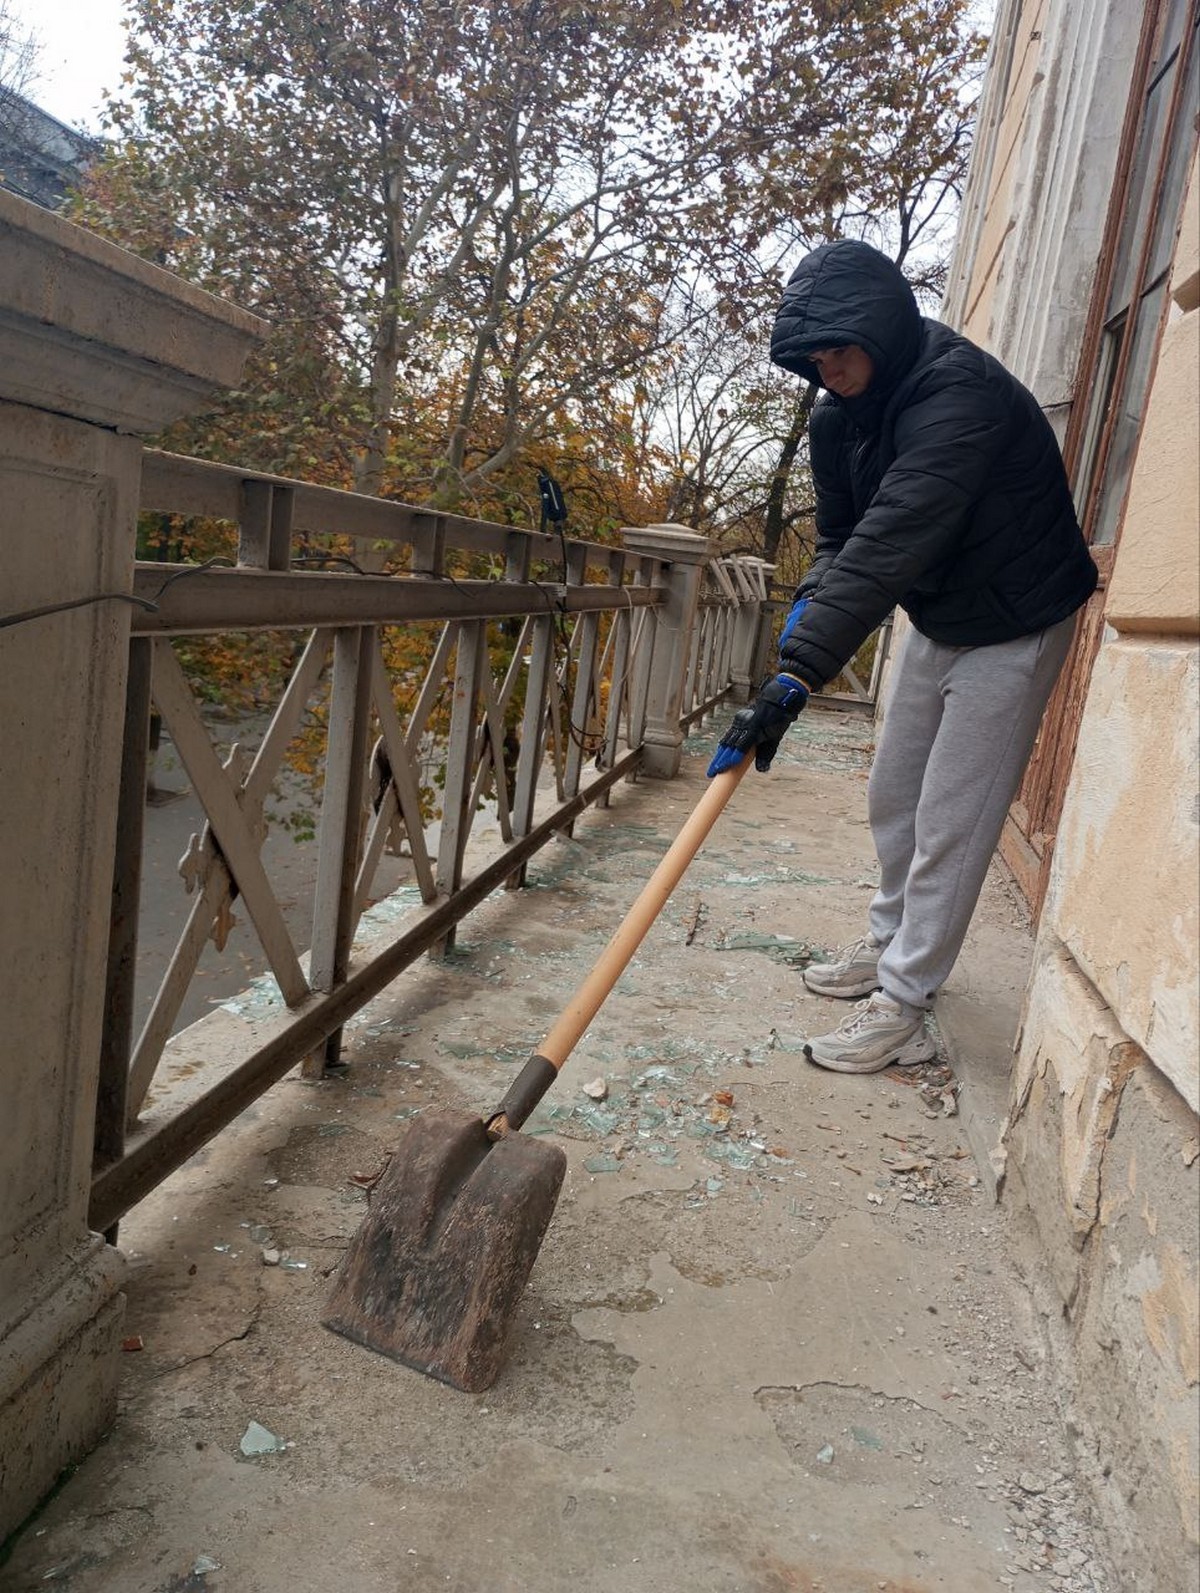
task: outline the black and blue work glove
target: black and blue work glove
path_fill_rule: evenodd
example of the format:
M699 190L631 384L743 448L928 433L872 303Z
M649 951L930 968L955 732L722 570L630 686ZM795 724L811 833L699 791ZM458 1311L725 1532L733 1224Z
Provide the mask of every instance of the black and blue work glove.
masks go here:
M807 703L809 690L798 677L780 673L761 688L754 704L738 711L721 740L707 771L708 778L738 765L752 749L755 754L755 768L763 773L769 769L783 736Z

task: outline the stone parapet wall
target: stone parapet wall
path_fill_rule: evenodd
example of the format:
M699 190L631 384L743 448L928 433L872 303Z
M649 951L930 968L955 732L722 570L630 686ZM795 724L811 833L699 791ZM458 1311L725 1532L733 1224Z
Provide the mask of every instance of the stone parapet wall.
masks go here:
M94 1156L131 610L128 600L134 556L143 432L158 430L237 380L262 323L10 194L0 190L0 487L4 504L4 627L0 634L0 722L3 726L4 803L0 812L0 869L8 909L0 918L0 1086L6 1131L0 1138L0 1542L39 1503L60 1473L93 1445L115 1415L123 1304L121 1256L87 1224Z

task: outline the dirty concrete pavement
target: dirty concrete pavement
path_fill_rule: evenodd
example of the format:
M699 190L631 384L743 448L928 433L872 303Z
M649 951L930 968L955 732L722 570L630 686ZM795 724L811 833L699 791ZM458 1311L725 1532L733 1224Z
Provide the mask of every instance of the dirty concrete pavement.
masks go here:
M701 792L713 730L690 740L679 780L624 785L531 863L527 890L496 895L462 925L451 956L412 968L346 1031L346 1072L318 1084L286 1079L124 1221L119 1239L130 1260L122 1407L115 1429L14 1541L0 1584L12 1593L59 1586L77 1593L426 1593L926 1593L1112 1593L1096 1524L1090 1520L1009 1215L991 1199L992 1167L977 1162L956 1086L989 1034L1011 1032L1030 939L1017 902L995 873L945 1002L959 1012L948 1063L854 1079L818 1072L799 1053L800 1036L833 1026L844 1009L804 992L799 968L861 932L874 870L864 803L870 724L850 713L812 711L799 722L770 778L750 775L528 1129L555 1136L570 1158L563 1194L525 1297L506 1371L488 1393L466 1396L351 1344L319 1325L330 1274L366 1210L365 1187L414 1115L432 1105L486 1112L566 1003ZM204 1021L212 1035L255 1018L254 993ZM172 1047L179 1070L204 1049L204 1025Z

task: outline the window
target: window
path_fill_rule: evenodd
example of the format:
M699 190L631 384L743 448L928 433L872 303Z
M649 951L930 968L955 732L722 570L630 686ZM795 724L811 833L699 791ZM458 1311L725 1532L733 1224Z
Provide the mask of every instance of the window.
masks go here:
M1124 180L1117 185L1118 212L1110 218L1110 238L1115 232L1116 244L1109 261L1103 317L1081 364L1079 419L1068 444L1077 503L1088 538L1096 547L1110 546L1116 541L1136 451L1166 299L1169 271L1194 144L1198 108L1196 37L1198 0L1161 0L1156 12L1148 7L1153 28L1144 41L1136 127L1127 153Z

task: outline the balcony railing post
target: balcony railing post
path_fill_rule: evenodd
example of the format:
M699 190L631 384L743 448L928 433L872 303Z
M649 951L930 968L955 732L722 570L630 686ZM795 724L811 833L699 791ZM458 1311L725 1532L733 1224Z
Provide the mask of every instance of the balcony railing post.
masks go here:
M567 741L564 780L565 794L568 800L578 792L589 745L595 702L595 676L600 617L597 612L577 616L572 640L575 665L573 689L564 696L563 711L566 716L565 727ZM568 564L569 579L572 584L583 585L586 574L586 554L580 549L572 551Z
M740 573L740 560L736 557L720 562L727 595L727 603L722 609L719 653L714 681L714 690L727 690L731 682L734 644L742 608L749 599L747 591L747 583Z
M704 645L710 634L710 609L698 601L696 614L691 630L681 703L681 718L687 717L702 695L700 684L704 671Z
M601 768L610 769L616 760L621 733L622 705L630 701L633 630L636 614L631 601L629 608L616 610L612 616L610 637L612 654L609 678L609 694L605 719L604 743L600 754ZM609 562L609 580L615 587L622 588L628 559L624 552L613 552ZM611 793L607 790L600 800L600 806L609 807Z
M747 703L766 671L768 646L770 638L770 618L774 612L765 608L774 565L757 558L744 557L731 562L731 572L738 585L741 599L735 620L730 663L730 700L740 703Z
M554 649L555 614L549 612L532 617L530 653L512 812L513 833L520 838L532 830L535 795L544 752L547 699L553 667Z
M444 572L446 537L445 516L431 512L421 512L414 516L414 526L412 536L411 568L414 574L420 573L441 576Z
M329 734L321 812L309 982L314 990L331 991L346 977L355 928L356 888L364 812L364 796L374 651L377 644L374 626L340 628L334 636L334 663L329 712ZM304 1077L320 1077L326 1067L336 1065L340 1058L341 1030L329 1035L321 1052L308 1057L303 1066Z
M291 563L291 537L294 497L292 490L287 487L255 479L246 479L241 486L240 503L238 563L247 567L271 570L287 570Z
M628 746L639 747L644 741L654 636L659 615L657 608L646 608L637 612L631 619L632 628L628 704ZM634 586L654 588L659 567L656 560L642 555L636 561L633 582Z
M625 528L622 533L626 548L635 553L652 555L663 563L664 604L658 611L648 677L642 771L653 778L672 778L678 772L682 758L683 731L681 725L686 674L692 649L704 565L710 554L709 540L682 526L658 525L645 528Z
M462 883L464 855L470 829L469 808L474 776L474 750L478 732L481 671L487 667L487 640L486 621L463 621L457 628L454 691L446 756L446 772L436 876L438 891L447 896L456 892ZM453 928L443 942L443 950L450 951L454 940Z
M715 593L711 593L704 611L706 634L701 656L702 666L696 685L691 716L692 721L703 716L723 693L728 681L728 637L730 621L738 601L738 590L729 572L729 560L712 560L707 568Z
M519 839L531 831L538 774L541 768L546 687L552 653L552 617L533 616L522 631L523 645L528 648L530 661L526 676L526 690L516 766L512 773L511 823L513 835ZM533 545L529 534L518 530L510 533L505 554L505 582L526 583L530 577ZM506 882L506 889L518 889L525 885L526 867L523 863Z

